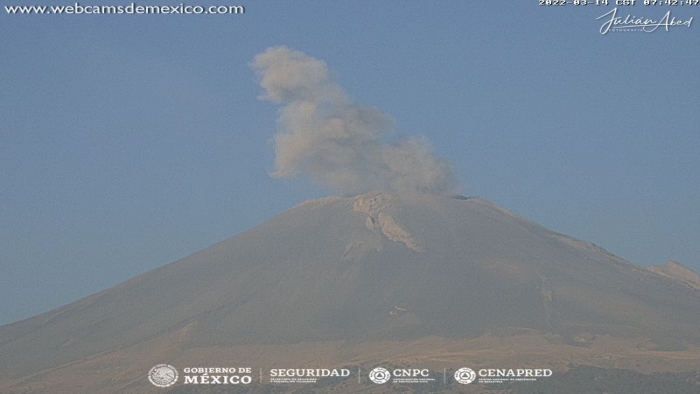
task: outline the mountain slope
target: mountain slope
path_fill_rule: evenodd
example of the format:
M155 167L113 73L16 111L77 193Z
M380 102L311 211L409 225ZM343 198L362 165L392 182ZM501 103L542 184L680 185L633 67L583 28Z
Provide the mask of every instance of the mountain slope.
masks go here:
M557 336L571 345L585 346L590 338L603 335L627 338L647 338L659 349L682 349L689 344L700 344L700 291L627 262L596 246L555 233L484 200L432 196L374 193L348 198L334 197L306 202L257 227L186 258L140 276L118 286L46 314L0 328L0 383L125 349L137 348L166 337L178 355L192 349L254 345L267 346L336 341L353 344L381 341L413 341L428 337L470 339L495 331L524 329Z

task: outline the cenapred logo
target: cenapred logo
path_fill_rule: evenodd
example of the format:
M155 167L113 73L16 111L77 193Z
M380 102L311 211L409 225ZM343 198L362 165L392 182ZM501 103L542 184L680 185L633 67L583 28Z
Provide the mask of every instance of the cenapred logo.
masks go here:
M178 373L176 369L172 366L167 364L158 364L151 368L148 374L148 378L150 382L154 385L158 387L168 387L172 385L177 381L178 377Z
M383 384L389 381L391 377L390 372L386 369L381 367L377 367L370 371L369 375L369 379L373 382L377 384Z
M455 372L454 377L456 381L462 384L469 384L476 380L476 374L472 369L468 368L460 368Z

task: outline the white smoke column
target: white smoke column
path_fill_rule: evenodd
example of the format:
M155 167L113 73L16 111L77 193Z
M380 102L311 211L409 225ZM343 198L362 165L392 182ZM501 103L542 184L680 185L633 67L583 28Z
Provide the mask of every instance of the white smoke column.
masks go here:
M342 88L330 76L326 62L282 46L270 48L256 56L250 67L258 73L265 93L259 98L280 104L279 131L274 140L276 156L275 171L270 175L281 178L289 178L305 173L314 181L347 194L355 194L377 189L438 194L452 193L456 191L452 170L449 164L433 155L430 143L426 139L410 138L393 143L388 141L393 125L393 118L373 108L354 104Z

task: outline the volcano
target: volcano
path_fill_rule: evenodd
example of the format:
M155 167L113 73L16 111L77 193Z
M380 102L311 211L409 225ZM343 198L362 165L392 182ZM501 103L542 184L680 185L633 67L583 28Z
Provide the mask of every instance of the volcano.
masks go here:
M452 361L545 363L554 367L570 362L645 370L696 369L700 366L700 290L679 276L695 274L674 262L673 272L641 268L595 245L556 233L483 199L375 192L353 197L332 197L304 202L256 228L92 296L53 311L0 328L0 388L4 392L99 393L146 392L150 387L144 376L149 367L162 362L180 365L213 365L237 362L259 367L282 363L289 365L345 365L394 360L444 364Z

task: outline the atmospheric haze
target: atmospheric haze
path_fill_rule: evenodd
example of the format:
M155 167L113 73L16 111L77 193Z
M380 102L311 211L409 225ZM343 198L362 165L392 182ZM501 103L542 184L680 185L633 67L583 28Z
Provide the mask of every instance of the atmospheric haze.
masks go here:
M334 81L325 62L284 46L270 48L256 56L250 67L258 73L265 93L259 98L282 105L279 115L279 131L274 138L276 161L273 177L290 178L303 174L307 175L315 182L345 194L356 194L377 189L435 194L449 194L458 192L451 165L433 154L430 142L424 138L410 137L391 140L394 122L392 117L372 107L355 104L342 87Z

